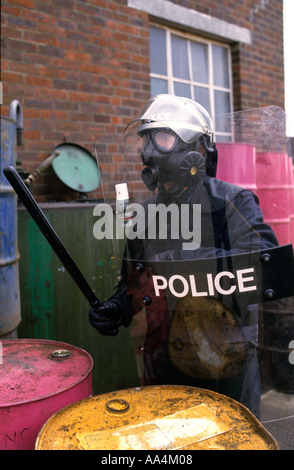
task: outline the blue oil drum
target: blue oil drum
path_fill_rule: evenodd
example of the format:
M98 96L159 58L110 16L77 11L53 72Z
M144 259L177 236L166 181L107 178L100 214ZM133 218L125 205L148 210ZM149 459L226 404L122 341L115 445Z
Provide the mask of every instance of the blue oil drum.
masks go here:
M0 172L0 338L14 333L21 320L19 281L19 268L18 263L19 257L17 235L17 198L16 194L3 173L3 169L7 166L15 166L16 153L17 123L12 119L1 117L1 149Z

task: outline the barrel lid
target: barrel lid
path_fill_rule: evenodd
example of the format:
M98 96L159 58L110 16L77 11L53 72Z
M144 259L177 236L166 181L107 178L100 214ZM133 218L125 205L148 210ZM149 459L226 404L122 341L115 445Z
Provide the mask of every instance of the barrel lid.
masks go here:
M14 340L2 340L0 354L0 408L4 406L22 404L57 394L62 392L84 380L91 373L93 366L93 361L90 355L86 351L66 343L48 340L20 339Z
M54 159L52 163L53 170L61 181L70 188L81 193L86 193L94 191L100 185L100 175L97 163L93 156L84 148L76 144L68 143L58 145L55 149L60 155Z
M193 387L164 385L166 386L153 386L116 391L88 398L67 406L50 417L40 430L36 443L36 450L174 450L178 449L219 450L269 450L278 449L277 443L249 410L236 401L218 393Z

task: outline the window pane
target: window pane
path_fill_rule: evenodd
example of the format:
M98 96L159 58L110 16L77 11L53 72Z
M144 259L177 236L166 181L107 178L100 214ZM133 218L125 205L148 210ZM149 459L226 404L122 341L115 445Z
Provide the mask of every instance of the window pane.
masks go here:
M166 47L166 34L164 29L158 28L151 26L149 32L150 54L150 59L151 73L162 75L167 75L167 70Z
M174 94L178 96L182 96L187 98L191 98L190 84L187 84L179 82L174 82Z
M168 87L167 80L155 78L151 77L151 96L155 96L157 94L168 93Z
M229 92L217 91L217 89L214 93L215 105L215 115L225 114L230 112L230 94ZM218 119L216 123L216 131L224 132L228 132L227 131L225 123L225 120L221 119Z
M184 39L177 36L172 36L172 68L174 77L188 80L189 78L188 58L187 41Z
M208 82L208 50L207 45L194 42L191 42L192 69L193 79L194 81L207 84Z
M207 112L211 113L210 103L209 90L208 88L194 86L194 99L204 107L207 111Z
M154 25L150 27L151 94L172 93L177 95L195 99L216 119L215 130L219 140L228 140L232 129L225 129L224 121L216 117L231 112L231 100L232 92L231 87L230 50L226 44L218 44L205 38L189 37L166 27Z
M213 57L213 69L214 85L222 87L229 88L229 82L228 59L228 49L220 46L213 45L212 49Z
M215 136L215 141L218 143L225 143L232 142L232 136L230 135L224 135L220 134Z

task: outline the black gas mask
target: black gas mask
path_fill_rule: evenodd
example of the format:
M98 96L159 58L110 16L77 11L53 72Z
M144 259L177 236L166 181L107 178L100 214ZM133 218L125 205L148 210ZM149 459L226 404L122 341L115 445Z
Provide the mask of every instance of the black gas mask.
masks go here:
M141 155L142 161L145 166L141 173L143 181L149 190L154 191L158 186L160 193L178 194L183 188L196 185L200 182L206 171L205 157L206 151L203 156L200 152L201 144L201 138L195 142L189 144L180 139L175 133L167 129L161 128L150 130L140 133L142 140L142 146ZM165 183L174 183L169 187ZM205 150L205 146L201 148Z

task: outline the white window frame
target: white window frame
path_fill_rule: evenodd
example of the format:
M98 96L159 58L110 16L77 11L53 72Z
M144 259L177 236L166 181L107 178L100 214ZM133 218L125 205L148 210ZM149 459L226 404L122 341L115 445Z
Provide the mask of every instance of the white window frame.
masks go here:
M210 111L212 117L216 115L214 95L215 90L228 92L230 97L229 104L230 108L229 112L232 112L233 108L233 98L232 75L231 50L229 45L224 43L208 39L192 34L183 32L161 24L150 22L150 26L151 26L165 30L166 38L167 75L156 74L150 71L150 78L159 78L167 81L168 89L168 93L174 94L174 82L179 82L191 85L190 86L191 98L194 99L194 86L199 86L209 89ZM174 78L172 74L172 57L171 40L172 34L188 41L188 55L190 78L189 80ZM191 42L201 43L207 46L208 52L208 83L205 84L191 80ZM228 72L229 84L228 88L214 85L213 80L213 69L212 46L215 45L220 46L228 50ZM230 137L232 133L219 132L215 131L215 136L216 142L218 136L226 137Z
M188 29L192 32L205 36L209 34L213 37L229 43L236 43L252 44L252 35L250 29L238 26L237 24L228 22L212 16L200 12L193 8L187 8L167 0L127 0L127 6L148 13L152 17L173 25L177 24L182 28Z

